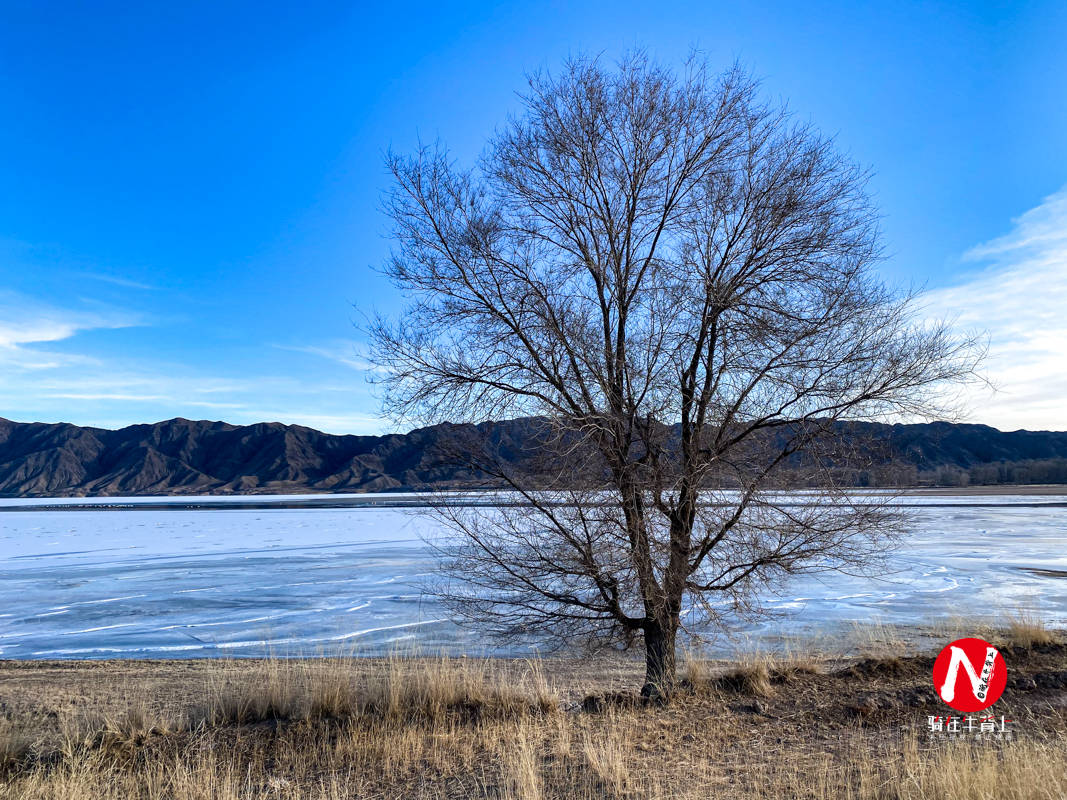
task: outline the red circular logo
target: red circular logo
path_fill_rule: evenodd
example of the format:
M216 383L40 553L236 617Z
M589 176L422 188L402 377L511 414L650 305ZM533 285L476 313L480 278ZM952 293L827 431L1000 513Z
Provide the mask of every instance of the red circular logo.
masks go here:
M981 711L994 704L1003 693L1007 678L1006 663L997 649L984 640L976 638L963 638L952 642L941 651L933 666L933 681L935 689L942 700L954 709L966 713Z

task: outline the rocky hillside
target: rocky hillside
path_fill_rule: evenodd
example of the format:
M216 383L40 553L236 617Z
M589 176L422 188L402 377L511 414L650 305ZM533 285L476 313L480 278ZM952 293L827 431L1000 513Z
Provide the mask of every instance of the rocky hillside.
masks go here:
M443 445L468 426L439 425L400 435L370 436L332 435L301 426L267 423L245 426L179 419L112 430L63 424L21 423L0 419L0 496L47 496L384 491L431 485L442 487L484 485L485 480L442 456ZM883 470L855 474L856 485L1067 482L1067 432L1002 432L988 426L937 424L874 426L874 435L889 442L894 456ZM530 420L511 420L478 427L504 459L527 459L534 422Z
M18 423L0 419L0 496L125 495L154 494L324 492L378 491L431 484L472 483L472 477L461 469L444 463L436 447L455 426L436 426L401 435L370 436L330 435L303 426L266 423L244 426L179 419L112 430L63 424ZM523 438L522 422L501 423L493 433L506 452L513 437Z

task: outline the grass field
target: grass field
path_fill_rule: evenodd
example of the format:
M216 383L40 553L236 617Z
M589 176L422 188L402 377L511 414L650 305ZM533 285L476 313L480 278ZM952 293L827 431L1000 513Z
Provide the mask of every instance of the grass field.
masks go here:
M640 683L635 661L495 660L415 658L159 662L0 662L0 798L176 798L517 798L910 798L1067 798L1067 640L1032 619L1020 618L988 635L1000 646L1009 667L1009 688L991 712L1010 718L1011 738L930 738L927 717L952 713L933 693L930 654L900 656L885 629L870 632L866 656L846 659L799 647L793 655L745 654L734 663L688 660L680 693L667 707L644 706L629 689Z

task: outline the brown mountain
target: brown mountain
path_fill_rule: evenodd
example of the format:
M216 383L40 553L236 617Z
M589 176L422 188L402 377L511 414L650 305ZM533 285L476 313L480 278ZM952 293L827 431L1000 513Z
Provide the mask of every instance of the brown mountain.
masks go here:
M476 482L460 468L445 465L434 447L458 426L441 425L401 435L369 436L331 435L301 426L266 423L245 426L181 419L111 430L66 424L20 423L0 419L0 496L154 495L158 494L322 492L378 491L426 485ZM504 442L514 435L522 436L523 422L517 421L496 425Z
M65 424L17 423L0 418L0 496L53 496L388 491L431 485L440 487L485 485L486 481L441 454L458 431L477 431L506 460L529 459L536 420L512 420L476 426L437 425L401 435L368 436L330 435L303 426L272 423L238 426L217 422L177 419L110 430ZM1067 483L1067 432L1027 431L1003 432L985 425L935 424L864 426L866 431L890 443L891 458L876 468L848 473L856 485L1003 483Z

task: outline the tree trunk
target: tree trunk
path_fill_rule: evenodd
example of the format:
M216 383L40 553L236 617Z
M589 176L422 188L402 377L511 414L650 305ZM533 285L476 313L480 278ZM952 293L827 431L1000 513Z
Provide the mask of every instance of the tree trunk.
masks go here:
M645 683L642 689L642 696L650 700L663 701L670 697L675 687L676 674L675 646L677 625L654 622L645 626L646 674Z

